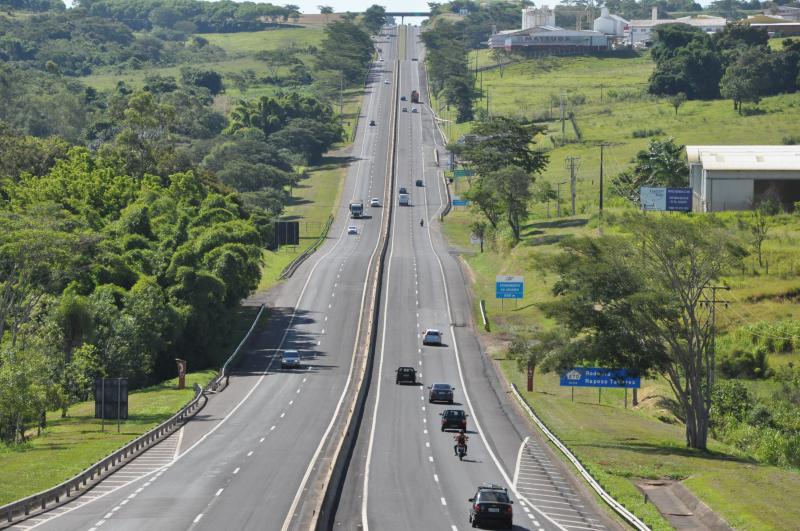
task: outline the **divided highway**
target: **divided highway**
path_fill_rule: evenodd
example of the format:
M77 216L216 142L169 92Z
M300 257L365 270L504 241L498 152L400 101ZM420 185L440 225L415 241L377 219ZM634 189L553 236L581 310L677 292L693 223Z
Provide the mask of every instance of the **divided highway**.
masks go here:
M346 394L353 391L363 339L358 336L367 318L368 279L379 250L380 229L389 208L366 208L366 219L350 220L347 208L350 200L377 197L395 204L383 278L375 360L366 409L336 515L336 527L349 530L467 529L468 501L478 485L489 482L507 487L513 500L515 529L580 530L615 527L545 444L513 403L474 333L466 279L441 234L438 218L447 201L447 189L433 153L438 150L444 165L446 154L430 105L418 28L401 26L380 41L384 60L374 66L369 76L350 168L334 223L326 243L269 297L269 327L255 337L241 367L223 393L211 397L205 409L178 433L128 465L76 501L18 525L16 529L68 530L307 529L319 479L326 473L347 407ZM462 463L453 454L453 433L441 431L439 413L448 408L463 409L468 415L469 452ZM455 405L429 404L426 387L437 381L455 386ZM395 369L400 366L416 367L421 386L395 385ZM284 349L300 350L302 369L281 370L279 353ZM429 327L443 331L443 346L422 346L422 332ZM396 127L395 190L388 190L392 127ZM397 206L399 186L409 189L410 206ZM411 90L420 90L420 105L410 102ZM395 96L395 83L409 102ZM348 234L348 225L355 225L357 234Z
M75 502L18 525L17 529L67 530L128 529L184 530L189 529L304 529L316 497L308 495L309 485L328 469L328 462L319 462L338 437L336 424L346 412L345 391L352 391L359 325L365 318L366 279L376 260L383 208L367 208L365 219L349 220L348 205L351 200L378 197L383 204L386 187L386 162L390 139L389 118L393 99L396 38L392 36L380 43L384 60L374 65L368 77L357 137L352 149L353 157L337 214L326 243L269 299L270 311L268 329L255 338L239 372L232 376L228 389L212 397L204 410L168 441L173 453L156 452L165 442L131 463ZM280 369L280 350L298 349L303 361L300 370ZM358 234L348 234L347 226L356 225ZM157 453L159 467L151 466Z
M406 187L412 195L411 207L396 207L385 274L376 364L367 409L335 523L345 529L384 530L468 528L469 499L480 484L495 483L508 488L513 501L515 529L604 529L606 520L560 462L551 455L504 391L474 334L465 278L441 234L438 218L447 201L444 179L434 160L434 148L445 158L428 99L418 27L401 27L400 31L407 31L406 50L400 50L400 92L408 96L413 89L420 90L420 105L402 101L394 103L409 110L398 114L396 187ZM441 411L456 408L467 412L468 454L462 463L454 455L454 432L443 432L440 427ZM428 403L428 385L443 382L455 387L454 405ZM420 386L395 385L395 370L401 366L416 367ZM427 327L443 331L443 346L422 346L422 334ZM419 178L425 186L415 186Z

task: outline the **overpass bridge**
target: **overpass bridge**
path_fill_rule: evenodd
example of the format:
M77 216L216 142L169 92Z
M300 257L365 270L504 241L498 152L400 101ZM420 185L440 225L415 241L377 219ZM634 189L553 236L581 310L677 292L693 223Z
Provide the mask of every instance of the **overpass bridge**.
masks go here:
M432 12L424 12L402 11L398 11L388 12L388 11L384 14L388 17L401 17L401 24L403 24L405 17L430 17Z

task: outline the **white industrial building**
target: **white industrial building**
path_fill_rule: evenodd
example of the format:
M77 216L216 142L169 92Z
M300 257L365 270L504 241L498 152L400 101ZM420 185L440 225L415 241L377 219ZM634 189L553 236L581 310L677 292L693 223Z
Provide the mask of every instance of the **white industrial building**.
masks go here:
M700 15L695 17L683 17L675 19L658 19L658 8L653 6L651 19L630 20L630 34L628 43L632 45L652 43L654 37L653 32L653 28L661 25L679 23L699 28L706 33L713 33L721 31L726 27L728 21L724 18Z
M523 49L534 54L551 55L570 55L591 52L604 51L609 48L609 37L600 32L594 31L587 31L569 30L555 26L555 12L546 5L539 8L530 7L522 9L522 29L501 31L492 35L488 42L489 47L495 49L499 48L508 51Z
M690 185L693 191L693 212L709 212L731 210L748 210L765 198L776 198L786 210L791 210L795 202L800 201L800 146L754 145L750 146L686 146L687 159L690 171Z
M593 27L594 31L609 35L616 37L627 37L629 34L630 25L629 21L620 16L616 15L610 13L607 7L601 7L601 16L594 20Z

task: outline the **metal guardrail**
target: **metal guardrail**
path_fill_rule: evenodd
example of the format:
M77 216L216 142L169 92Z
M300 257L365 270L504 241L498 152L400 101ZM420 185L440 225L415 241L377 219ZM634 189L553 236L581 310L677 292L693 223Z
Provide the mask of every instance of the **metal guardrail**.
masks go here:
M307 249L286 266L281 272L279 276L280 279L285 279L291 277L298 267L314 252L315 252L324 241L326 239L331 226L334 220L334 216L330 215L322 232L316 241Z
M202 388L194 383L195 397L174 415L162 423L66 481L54 487L0 507L0 530L30 517L71 501L81 495L121 467L157 443L169 436L201 409L207 401Z
M642 531L650 531L649 527L631 512L604 490L597 480L595 480L578 459L547 427L539 417L535 414L530 406L520 393L516 385L512 383L514 394L519 402L539 428L575 467L581 475L598 495L618 514L635 529Z
M483 323L484 331L489 332L490 330L490 326L486 310L485 300L481 299L479 304Z
M249 339L256 326L265 310L266 305L262 304L250 328L229 358L225 362L220 370L218 375L212 380L206 388L207 391L218 392L227 386L229 377L230 376L229 369L230 365L237 359L242 348ZM220 387L224 379L224 384L221 389Z

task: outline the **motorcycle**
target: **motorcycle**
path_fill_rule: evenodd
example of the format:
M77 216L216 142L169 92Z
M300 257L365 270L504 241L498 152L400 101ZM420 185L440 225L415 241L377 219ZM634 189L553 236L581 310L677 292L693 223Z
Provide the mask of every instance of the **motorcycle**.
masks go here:
M457 448L457 454L459 458L459 460L463 461L463 459L466 455L467 451L466 445L458 445Z

